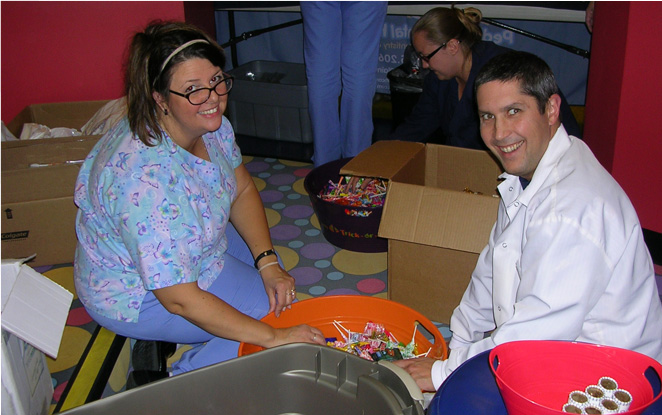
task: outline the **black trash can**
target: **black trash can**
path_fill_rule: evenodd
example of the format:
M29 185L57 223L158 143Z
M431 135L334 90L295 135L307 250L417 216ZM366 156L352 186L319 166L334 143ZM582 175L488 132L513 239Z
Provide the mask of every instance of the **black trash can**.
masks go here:
M330 180L336 184L341 176L339 171L351 158L338 159L317 167L307 174L304 180L304 187L308 194L313 208L319 221L323 235L328 242L340 248L352 251L374 253L388 251L388 240L377 236L381 219L383 207L348 207L317 197Z

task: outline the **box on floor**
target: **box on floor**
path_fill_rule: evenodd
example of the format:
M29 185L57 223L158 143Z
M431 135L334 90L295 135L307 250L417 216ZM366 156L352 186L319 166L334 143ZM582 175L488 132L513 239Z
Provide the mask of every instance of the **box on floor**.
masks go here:
M1 246L2 258L19 258L37 254L32 266L59 264L73 261L76 243L75 226L76 207L73 202L74 187L80 165L101 135L12 141L2 142L2 220L2 241ZM57 103L30 105L6 126L18 138L24 123L37 123L51 128L62 127L81 129L107 101L86 101L82 102Z
M459 303L468 284L479 254L487 243L491 229L496 220L499 200L497 191L498 179L502 169L489 152L438 145L396 141L380 141L362 152L341 169L342 174L390 179L378 236L388 239L388 298L406 305L420 312L433 321L449 323L452 312Z
M2 413L20 415L44 415L49 413L53 392L53 386L44 353L56 359L73 295L68 291L23 263L23 260L2 260L1 278L2 288L2 354L1 358L2 378Z

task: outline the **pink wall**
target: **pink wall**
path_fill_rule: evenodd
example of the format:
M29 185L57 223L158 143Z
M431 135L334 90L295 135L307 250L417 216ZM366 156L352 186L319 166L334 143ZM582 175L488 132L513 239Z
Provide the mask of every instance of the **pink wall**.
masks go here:
M182 1L130 2L117 1L73 2L66 1L48 2L13 2L2 1L1 6L1 39L2 45L1 70L1 115L3 121L8 122L27 105L38 103L111 99L120 97L123 93L123 78L122 69L126 47L133 33L142 29L150 21L156 19L169 19L184 20L184 6Z
M1 6L1 67L1 117L6 123L27 105L37 103L118 98L123 93L122 68L125 50L132 34L154 19L185 19L185 2L13 2L2 1ZM662 38L662 27L657 20L662 13L662 2L597 2L592 43L584 137L606 168L610 170L628 194L636 208L643 226L662 233L662 216L657 212L662 203L662 121L656 104L662 93L662 81L657 72L662 65L662 50L656 47L655 40Z
M595 18L587 92L584 135L585 139L603 165L608 169L625 190L635 207L643 227L658 232L662 232L662 215L659 211L662 204L662 118L657 105L662 95L662 80L659 74L662 63L662 50L656 46L662 36L662 26L658 20L662 13L662 2L596 2Z

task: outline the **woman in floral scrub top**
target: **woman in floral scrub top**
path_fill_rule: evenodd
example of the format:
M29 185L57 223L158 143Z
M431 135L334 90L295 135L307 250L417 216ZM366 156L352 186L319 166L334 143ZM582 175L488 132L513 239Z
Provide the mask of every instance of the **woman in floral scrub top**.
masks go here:
M82 165L75 191L75 200L79 210L76 226L79 241L75 263L76 290L87 311L101 325L121 335L137 339L197 344L172 366L174 375L237 356L238 342L243 341L267 347L293 342L325 343L320 330L304 325L277 330L257 320L270 312L280 315L295 299L294 280L280 265L274 252L262 202L249 174L243 165L231 125L223 115L233 79L221 71L226 61L222 50L209 36L185 23L155 23L133 37L127 69L127 90L128 115L100 140Z

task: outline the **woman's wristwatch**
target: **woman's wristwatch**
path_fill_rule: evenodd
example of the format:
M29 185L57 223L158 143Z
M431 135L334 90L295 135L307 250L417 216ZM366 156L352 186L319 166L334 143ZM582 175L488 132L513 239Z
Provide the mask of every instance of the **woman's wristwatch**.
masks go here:
M258 262L263 258L270 255L276 255L276 253L274 249L272 248L261 253L255 258L254 265L255 268L258 269Z

